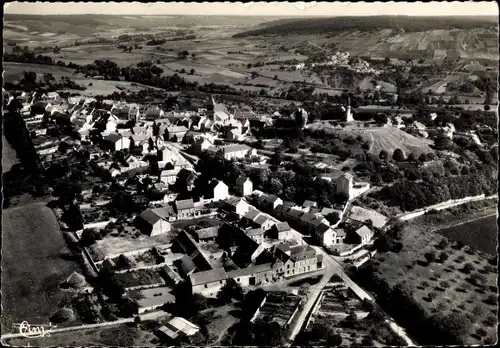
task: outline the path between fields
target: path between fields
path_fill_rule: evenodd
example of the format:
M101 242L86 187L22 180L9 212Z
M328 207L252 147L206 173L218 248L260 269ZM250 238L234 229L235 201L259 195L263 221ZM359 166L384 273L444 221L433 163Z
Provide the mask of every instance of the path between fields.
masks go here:
M119 319L115 321L107 322L92 324L87 324L83 325L60 328L50 330L50 335L55 333L73 331L90 329L111 326L127 323L134 322L134 317L131 318L127 318ZM162 311L156 311L139 315L142 321L147 320L153 320L165 316L170 316L170 314L166 312ZM21 338L26 336L20 333L13 333L11 334L6 334L1 336L0 338L2 341L6 339L17 338Z

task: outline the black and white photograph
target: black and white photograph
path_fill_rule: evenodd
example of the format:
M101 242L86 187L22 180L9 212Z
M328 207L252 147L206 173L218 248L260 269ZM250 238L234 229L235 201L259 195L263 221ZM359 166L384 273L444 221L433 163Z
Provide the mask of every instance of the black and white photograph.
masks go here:
M329 347L492 346L498 343L498 138L499 6L494 1L438 2L7 2L3 4L1 304L1 344L10 347L99 347L222 346Z

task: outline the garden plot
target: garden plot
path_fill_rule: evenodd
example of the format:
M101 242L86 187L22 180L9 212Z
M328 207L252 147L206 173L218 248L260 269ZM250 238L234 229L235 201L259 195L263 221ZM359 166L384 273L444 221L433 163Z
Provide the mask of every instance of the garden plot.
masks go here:
M327 287L323 292L317 312L313 314L311 321L304 333L317 333L316 338L313 334L311 345L317 345L321 343L326 330L336 332L341 338L342 342L342 346L359 345L367 346L380 345L404 345L398 335L391 330L389 326L385 323L383 315L375 309L371 303L361 301L351 290L340 284L337 286Z
M153 269L140 269L138 270L133 270L123 273L115 273L116 281L121 285L126 288L140 287L145 286L150 286L158 284L163 285L167 283L161 274L161 271Z
M259 317L264 318L268 317L273 319L275 321L282 327L284 327L292 320L296 313L296 311L301 302L301 297L296 295L291 294L279 293L269 293L266 299L264 306L260 308Z

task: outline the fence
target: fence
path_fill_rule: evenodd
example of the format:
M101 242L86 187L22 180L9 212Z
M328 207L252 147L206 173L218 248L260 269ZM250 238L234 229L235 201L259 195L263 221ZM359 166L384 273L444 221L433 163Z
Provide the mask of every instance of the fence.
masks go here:
M162 287L166 285L166 282L164 281L160 283L155 283L151 284L134 286L124 288L128 291L137 290L147 289L151 288Z

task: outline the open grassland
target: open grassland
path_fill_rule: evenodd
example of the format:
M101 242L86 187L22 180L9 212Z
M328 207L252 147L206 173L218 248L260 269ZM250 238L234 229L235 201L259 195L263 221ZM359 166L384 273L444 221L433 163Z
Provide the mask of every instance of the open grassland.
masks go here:
M58 304L67 299L69 294L59 288L60 283L67 279L72 272L79 269L79 265L73 258L65 243L57 221L52 211L42 203L35 203L25 206L3 210L2 251L2 332L11 331L13 323L19 323L24 320L34 324L48 324L51 316L58 308Z
M415 137L401 130L392 127L390 128L373 128L348 131L355 137L359 134L366 139L370 139L370 152L374 154L378 154L383 150L393 153L398 148L402 150L407 155L413 153L418 156L422 153L426 153L433 152L429 145L431 145L433 141Z
M412 289L413 299L423 306L428 315L439 313L454 313L465 316L471 321L472 325L467 341L468 344L482 344L487 336L496 342L497 304L497 270L490 257L480 252L468 247L461 249L452 243L442 247L437 246L444 237L428 232L428 228L412 225L405 230L403 240L403 250L399 253L380 253L375 255L373 261L377 274L387 281L390 287L403 281ZM435 253L439 259L441 252L449 257L443 261L436 260L429 263L426 257L427 253ZM486 334L481 330L486 330Z
M402 150L407 155L413 153L418 156L422 153L428 153L434 151L428 146L432 144L432 141L425 139L415 137L401 130L391 127L357 128L349 128L349 126L342 130L333 129L331 126L319 123L316 123L308 127L311 130L320 129L346 137L351 136L355 138L359 135L370 142L370 152L377 155L383 150L384 150L391 154L398 148Z
M75 331L56 333L44 338L20 338L8 340L8 344L12 346L27 346L27 345L43 347L44 346L71 347L92 346L118 346L122 347L131 346L151 346L150 342L155 336L151 333L143 331L129 324L121 324L115 326Z
M14 165L18 163L19 163L16 152L15 151L8 142L5 137L3 133L2 134L2 172L5 173L9 171L12 167Z

